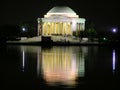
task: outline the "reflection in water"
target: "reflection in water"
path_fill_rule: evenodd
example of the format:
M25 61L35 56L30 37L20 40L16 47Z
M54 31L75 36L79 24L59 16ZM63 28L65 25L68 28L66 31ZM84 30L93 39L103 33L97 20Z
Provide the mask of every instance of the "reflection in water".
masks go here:
M36 67L36 61L41 61L36 59L39 59L37 58L42 59L40 58L41 56L41 47L37 46L33 47L35 46L20 46L21 52L22 59L21 57L22 62L21 67L22 65L22 70L24 73L25 69L29 70L27 69L33 68L31 67ZM37 69L41 66L37 65L38 66ZM40 57L37 57L35 56L39 56ZM40 55L38 55L38 54L39 54ZM36 69L37 68L35 68L35 69Z
M46 84L51 85L62 85L73 86L77 85L78 76L79 77L81 78L85 76L85 54L86 56L88 52L88 48L86 47L53 47L48 49L39 47L23 46L19 47L21 48L22 60L22 71L25 72L23 71L30 73L26 70L35 70L35 71L30 71L32 72L36 72L35 66L37 70L37 77L42 78L45 80ZM36 63L37 64L37 68L36 65ZM37 59L37 62L36 61Z
M115 50L113 50L112 55L112 67L113 73L115 70L115 65L116 61L115 56Z
M39 66L42 66L42 70L38 70L38 74L39 76L39 71L42 71L43 76L44 80L48 83L46 84L57 85L59 82L59 84L64 85L68 85L72 86L76 85L76 81L78 76L80 77L84 77L85 68L84 61L85 63L84 58L84 54L82 50L84 50L84 47L83 49L79 47L54 47L50 49L42 49L42 57L42 61L40 64L40 62L41 59L39 59L40 57L38 53L38 58L39 56L38 61L38 67L40 68ZM86 49L85 50L86 52ZM43 65L40 65L41 64Z
M42 59L41 61L42 56L41 52L41 48L40 47L37 51L37 77L39 77L41 73L41 67L42 67L41 63Z
M78 74L77 71L78 73L78 67L77 63L78 64L75 58L74 59L74 55L71 55L70 49L68 48L63 49L57 48L51 48L53 49L48 51L44 50L43 49L42 56L42 63L44 71L43 70L44 78L48 83L59 82L65 83L68 84L75 84L75 80Z
M80 46L75 46L65 47L55 46L51 48L41 48L41 46L15 46L11 45L13 46L8 46L6 51L5 51L3 55L1 51L2 56L0 54L1 60L0 60L2 68L1 70L3 86L9 86L14 88L14 86L23 87L22 89L27 87L29 89L35 87L36 90L36 88L40 88L46 86L47 83L49 89L49 86L54 85L61 88L61 84L63 88L66 87L73 87L77 88L82 87L89 87L93 89L94 87L95 86L103 88L103 86L105 86L111 88L110 86L115 87L120 85L116 82L119 81L119 62L116 61L119 59L119 53L116 48L115 50L114 50L108 47L84 46L78 47ZM111 75L114 73L116 75ZM21 72L21 70L23 71L25 72Z
M25 56L24 47L22 50L22 70L24 73L25 61Z

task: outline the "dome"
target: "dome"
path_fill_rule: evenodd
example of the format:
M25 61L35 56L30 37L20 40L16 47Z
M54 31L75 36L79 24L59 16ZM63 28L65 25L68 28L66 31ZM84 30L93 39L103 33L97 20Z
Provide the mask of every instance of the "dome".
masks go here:
M78 18L80 16L76 15L76 14L72 9L66 6L58 6L54 7L50 10L48 11L46 15L44 15L45 18L52 17L50 16L60 15L70 17L77 17Z
M76 14L72 9L66 6L57 6L55 7L53 7L50 11L49 9L48 13L69 13Z

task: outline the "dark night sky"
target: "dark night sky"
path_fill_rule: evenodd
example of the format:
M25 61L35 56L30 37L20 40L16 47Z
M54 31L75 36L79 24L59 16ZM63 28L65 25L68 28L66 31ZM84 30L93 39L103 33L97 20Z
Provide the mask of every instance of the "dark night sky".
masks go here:
M36 18L37 19L39 17L43 17L43 15L47 13L52 7L57 6L68 6L72 8L80 17L86 18L86 23L93 22L97 30L104 30L105 28L112 27L120 27L119 17L120 15L119 11L120 7L118 1L120 0L107 0L109 1L103 0L94 0L96 1L88 0L89 1L85 0L2 0L0 2L0 25L7 24L17 24L23 21L31 21L37 24Z

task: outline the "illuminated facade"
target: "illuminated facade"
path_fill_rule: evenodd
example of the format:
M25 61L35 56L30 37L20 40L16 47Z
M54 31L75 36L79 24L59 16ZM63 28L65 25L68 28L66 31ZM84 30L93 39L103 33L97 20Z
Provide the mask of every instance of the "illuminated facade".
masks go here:
M84 31L85 29L85 19L83 18L79 18L79 17L71 8L67 7L55 7L53 8L49 11L48 12L45 16L44 14L44 18L39 18L37 19L38 23L38 36L42 35L43 36L59 35L73 35L73 32Z

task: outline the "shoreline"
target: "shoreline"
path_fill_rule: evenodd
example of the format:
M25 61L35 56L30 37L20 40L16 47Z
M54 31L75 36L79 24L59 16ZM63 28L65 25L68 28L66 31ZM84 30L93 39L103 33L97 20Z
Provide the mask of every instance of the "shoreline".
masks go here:
M78 43L64 42L18 42L10 41L5 43L7 44L5 45L30 45L43 46L119 46L119 43L104 43L102 42L103 43L95 42L86 42L82 43L84 42L80 43L82 42Z

